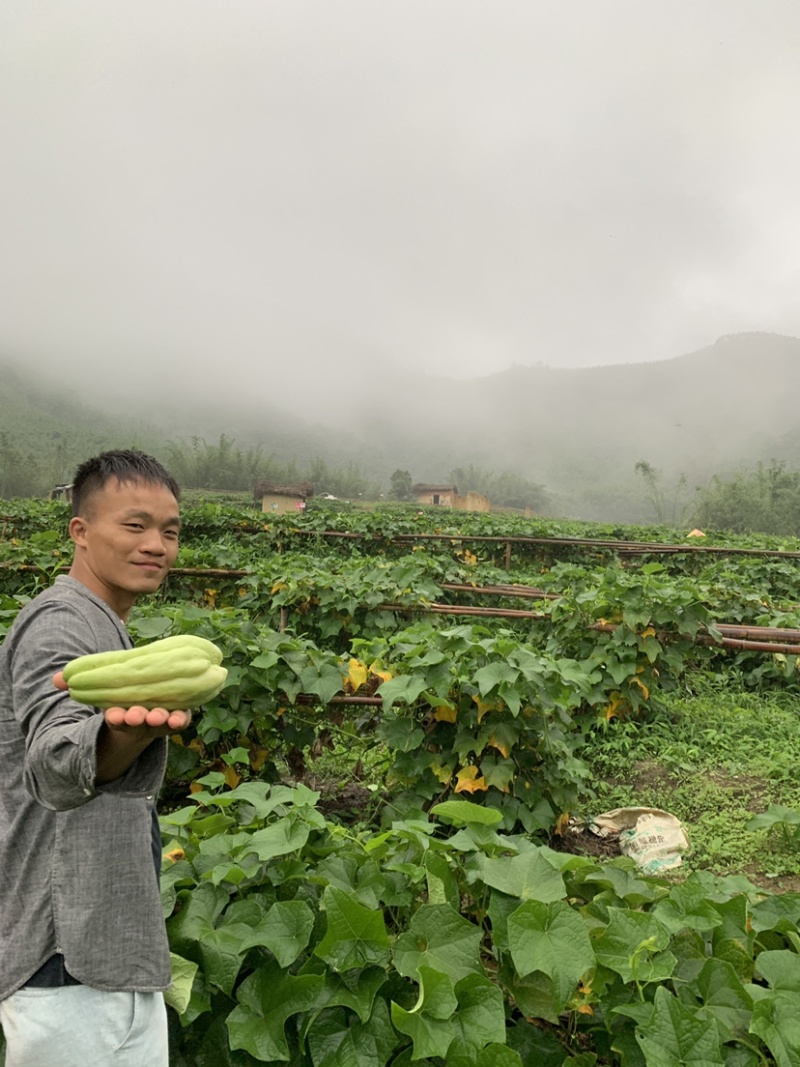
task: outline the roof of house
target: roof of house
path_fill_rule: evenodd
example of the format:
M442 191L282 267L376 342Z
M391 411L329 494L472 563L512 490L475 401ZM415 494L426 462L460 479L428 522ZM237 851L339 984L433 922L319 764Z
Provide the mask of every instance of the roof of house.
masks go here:
M291 485L282 485L267 481L261 481L254 486L254 497L257 499L266 495L283 496L304 499L313 495L313 487L312 483L308 482Z
M453 492L457 494L457 487L452 484L436 484L418 483L412 486L412 491L416 493L431 492Z

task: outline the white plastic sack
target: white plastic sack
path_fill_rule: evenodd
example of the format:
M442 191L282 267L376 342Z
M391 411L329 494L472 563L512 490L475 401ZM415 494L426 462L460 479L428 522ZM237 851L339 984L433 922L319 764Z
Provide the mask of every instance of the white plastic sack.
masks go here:
M654 875L679 867L683 856L690 848L689 839L679 819L675 816L660 809L638 807L615 809L594 817L588 826L591 831L601 837L618 837L621 854L631 857L643 873Z

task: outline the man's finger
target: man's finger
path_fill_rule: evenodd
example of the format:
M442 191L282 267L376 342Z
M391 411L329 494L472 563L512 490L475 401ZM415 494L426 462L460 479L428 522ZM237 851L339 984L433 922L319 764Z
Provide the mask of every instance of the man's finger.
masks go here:
M54 686L59 689L64 690L68 690L68 686L64 679L63 675L63 671L59 671L53 675L52 681Z

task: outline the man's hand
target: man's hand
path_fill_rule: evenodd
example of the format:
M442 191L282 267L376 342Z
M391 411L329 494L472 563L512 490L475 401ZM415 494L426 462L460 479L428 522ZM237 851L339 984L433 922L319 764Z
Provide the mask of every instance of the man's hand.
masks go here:
M125 773L142 752L155 738L177 733L187 728L191 722L191 712L187 710L147 709L141 706L133 706L129 708L113 707L104 710L103 715L106 729L98 735L96 781L98 785L111 781ZM68 690L68 686L63 677L63 672L59 671L53 677L53 685L60 690Z
M113 707L104 710L104 716L106 724L113 729L136 728L143 727L149 731L151 736L162 736L172 733L179 732L187 727L191 721L191 712L177 710L171 711L161 708L149 709L139 706L134 706L130 708Z

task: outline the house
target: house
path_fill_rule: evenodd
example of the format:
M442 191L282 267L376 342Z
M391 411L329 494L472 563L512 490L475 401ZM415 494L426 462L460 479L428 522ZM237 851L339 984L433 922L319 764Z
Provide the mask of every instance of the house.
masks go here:
M441 485L418 483L412 487L416 502L422 505L451 507L459 510L488 512L490 508L490 503L487 497L471 490L464 495L460 495L456 485Z
M421 483L416 483L412 488L416 502L420 504L450 507L455 507L458 491L455 485L444 485Z
M313 496L313 486L309 483L302 483L294 485L281 485L265 481L257 483L254 489L254 499L261 499L262 512L276 514L281 514L289 512L302 512L305 508L307 499Z

